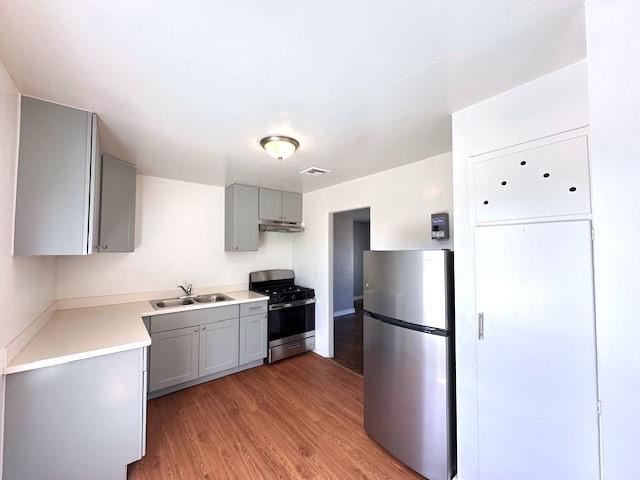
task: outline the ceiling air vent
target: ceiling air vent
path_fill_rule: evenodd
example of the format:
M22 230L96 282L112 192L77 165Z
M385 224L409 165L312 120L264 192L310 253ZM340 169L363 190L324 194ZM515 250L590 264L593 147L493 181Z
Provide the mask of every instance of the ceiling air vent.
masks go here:
M330 172L330 170L320 168L316 167L310 167L300 172L300 174L305 174L313 176L317 176L325 174Z

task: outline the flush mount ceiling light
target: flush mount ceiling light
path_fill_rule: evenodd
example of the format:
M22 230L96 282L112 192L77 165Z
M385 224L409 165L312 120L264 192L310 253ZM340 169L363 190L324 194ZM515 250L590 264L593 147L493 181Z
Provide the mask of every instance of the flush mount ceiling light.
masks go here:
M299 142L293 138L285 136L269 136L260 140L260 144L271 157L281 160L288 158L299 148Z

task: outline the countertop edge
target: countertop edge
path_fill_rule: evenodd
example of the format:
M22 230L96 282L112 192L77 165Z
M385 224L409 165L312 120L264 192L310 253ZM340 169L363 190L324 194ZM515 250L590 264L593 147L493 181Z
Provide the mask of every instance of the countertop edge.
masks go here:
M127 351L136 349L146 347L151 345L151 337L142 341L133 342L99 349L91 350L49 358L32 362L24 363L12 366L7 366L4 370L5 375L17 373L69 363L75 361Z
M147 329L143 326L146 333L146 339L108 346L102 348L83 350L71 353L5 366L3 374L8 375L72 362L149 346L153 343ZM248 291L242 291L224 292L233 299L228 301L178 307L159 310L153 310L151 304L147 301L150 311L142 310L134 314L142 324L144 317L156 316L164 314L188 312L189 311L267 301L270 297ZM55 320L56 316L73 310L108 309L135 303L141 303L145 301L127 302L115 304L59 310L55 312L43 327L21 351L25 350L32 343L44 332L46 325ZM233 294L250 295L255 295L255 298L233 298Z
M236 299L225 301L210 303L206 303L199 305L192 305L170 308L164 308L160 310L154 310L149 303L150 311L141 313L141 317L146 317L172 313L178 313L204 309L228 306L237 305L247 303L252 303L264 301L268 301L269 297L265 296L261 296L257 298L243 299ZM233 292L229 292L224 294L230 296ZM259 293L254 295L260 295Z

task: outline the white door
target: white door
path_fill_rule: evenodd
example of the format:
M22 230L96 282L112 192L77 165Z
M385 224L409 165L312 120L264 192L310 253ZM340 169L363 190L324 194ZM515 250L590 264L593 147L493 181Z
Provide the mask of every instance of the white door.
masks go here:
M238 366L239 356L239 318L234 318L205 324L201 327L200 344L200 352L199 375L200 377L209 375L229 369Z
M479 480L592 480L599 478L599 461L593 275L591 241L591 225L589 221L568 221L554 223L477 227L475 231L476 301L477 313L483 315L483 322L478 322ZM484 323L482 340L479 332Z

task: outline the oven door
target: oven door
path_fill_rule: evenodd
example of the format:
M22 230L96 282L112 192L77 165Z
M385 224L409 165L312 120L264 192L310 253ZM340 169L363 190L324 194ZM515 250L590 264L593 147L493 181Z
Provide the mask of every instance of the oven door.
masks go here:
M269 347L273 347L297 340L303 339L315 335L315 299L308 299L287 303L269 305L268 323Z

